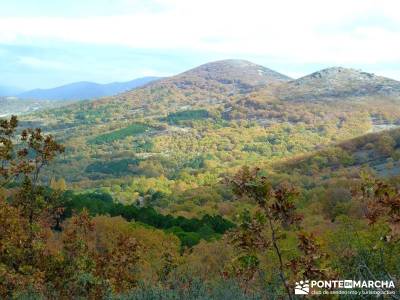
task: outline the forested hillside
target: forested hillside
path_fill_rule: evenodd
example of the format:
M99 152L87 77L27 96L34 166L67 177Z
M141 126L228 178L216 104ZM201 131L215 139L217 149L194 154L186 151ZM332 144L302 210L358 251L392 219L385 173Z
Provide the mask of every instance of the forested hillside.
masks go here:
M246 61L225 60L207 64L128 92L94 101L81 101L68 106L1 120L0 137L0 180L0 297L22 298L33 295L50 299L293 299L293 285L300 279L354 278L392 280L399 286L399 224L400 128L400 82L358 71L341 68L326 69L296 80L269 69Z
M66 151L46 177L66 180L72 188L80 190L90 189L109 193L121 203L133 203L143 198L145 202L152 198L152 193L159 192L163 196L151 203L165 213L174 213L190 217L208 213L219 212L229 217L234 217L239 209L237 202L225 202L230 197L218 187L223 174L234 172L244 165L257 165L273 170L275 164L369 133L396 127L400 121L400 109L396 86L399 82L349 69L335 68L321 71L297 80L246 61L226 60L206 64L178 75L152 83L142 88L116 96L91 102L82 102L63 108L41 112L23 118L22 126L39 126L60 137L66 146Z

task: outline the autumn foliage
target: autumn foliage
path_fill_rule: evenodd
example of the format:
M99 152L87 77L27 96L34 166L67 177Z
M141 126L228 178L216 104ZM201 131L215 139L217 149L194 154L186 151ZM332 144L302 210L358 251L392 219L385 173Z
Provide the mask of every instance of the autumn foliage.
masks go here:
M19 131L17 117L0 122L0 299L35 297L49 299L139 299L219 299L228 295L233 299L293 299L293 286L295 281L309 279L375 277L399 280L398 266L400 209L400 195L397 182L379 180L367 173L359 174L338 188L331 182L325 191L316 186L312 193L303 190L288 180L277 180L262 169L244 167L221 183L226 193L231 192L231 202L241 204L241 213L234 218L235 224L221 217L204 214L201 219L165 215L151 207L138 208L135 204L123 205L104 194L70 194L65 180L42 176L42 170L66 150L50 135L44 135L40 129L26 129ZM341 209L325 218L328 208L337 206L344 201L349 209L345 214ZM191 238L194 229L206 238L194 242ZM328 190L331 194L328 203L323 203ZM205 198L212 188L204 188ZM360 219L350 218L350 214L358 215ZM307 192L314 197L304 197ZM190 231L182 231L183 226Z

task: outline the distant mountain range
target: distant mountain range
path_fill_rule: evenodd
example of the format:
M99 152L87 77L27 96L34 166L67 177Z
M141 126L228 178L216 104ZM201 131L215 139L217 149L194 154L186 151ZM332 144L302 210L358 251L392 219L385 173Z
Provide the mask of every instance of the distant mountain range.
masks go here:
M156 114L198 106L225 106L222 110L241 115L246 114L249 106L253 106L253 115L260 106L264 107L268 103L279 101L288 102L298 101L302 102L342 100L356 98L360 100L383 98L393 98L400 101L400 82L395 80L349 68L335 67L318 71L298 79L293 79L288 76L254 63L244 60L227 59L204 64L177 75L163 78L153 77L145 77L126 82L118 82L106 84L101 84L90 82L78 82L50 89L37 89L16 95L20 99L34 100L36 105L37 100L49 100L74 101L101 98L96 104L100 105L115 104L120 108L124 107L121 114L129 114L135 110L144 110L150 113ZM36 110L42 109L40 103ZM23 100L19 103L23 109ZM232 111L232 106L237 109Z
M1 105L0 117L15 114L25 114L46 109L68 105L80 100L90 100L104 97L108 97L144 86L159 79L159 77L145 77L126 82L118 82L106 84L99 84L91 82L78 82L50 89L37 89L21 93L18 89L7 87L0 87L0 107Z
M65 85L49 89L36 89L24 92L17 95L20 98L25 99L48 100L80 100L98 98L107 96L111 96L133 89L137 88L159 79L159 77L145 77L126 82L117 82L106 84L100 84L92 82L78 82Z
M111 97L102 99L102 103L113 102L117 101L121 105L126 105L133 109L146 106L149 111L153 111L157 107L164 106L169 110L180 109L185 106L202 105L219 105L224 104L228 106L238 100L245 101L249 98L256 98L260 101L318 101L341 100L353 98L364 99L375 97L391 97L400 98L400 82L398 81L353 69L340 67L328 68L297 79L295 79L259 65L243 60L237 60L229 59L208 63L171 77L164 78L137 89L119 94L117 99Z
M160 98L160 94L168 90L175 96L186 99L182 102L199 101L210 101L210 98L219 98L223 95L227 96L235 94L242 94L257 91L269 94L281 100L317 100L331 98L361 97L376 95L388 96L396 94L400 96L400 82L383 77L353 69L338 67L333 67L316 72L298 79L293 79L288 76L262 66L243 60L228 59L205 64L169 78L149 77L141 78L126 82L117 82L106 84L100 84L92 82L77 82L49 89L37 89L21 92L14 88L0 86L0 96L16 96L21 99L48 100L79 100L99 98L120 94L129 98L133 96L132 90L143 87L137 94L146 94L146 100L150 101L154 98ZM185 93L189 89L192 95L188 97ZM146 92L151 90L150 94Z

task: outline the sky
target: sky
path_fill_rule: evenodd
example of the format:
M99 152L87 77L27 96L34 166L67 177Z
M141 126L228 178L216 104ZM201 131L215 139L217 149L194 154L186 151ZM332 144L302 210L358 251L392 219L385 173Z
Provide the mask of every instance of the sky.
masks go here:
M400 80L400 0L394 0L224 0L13 0L1 0L0 5L0 86L12 86L24 89L52 87L76 81L93 81L102 83L129 80L145 76L169 76L214 60L233 58L249 60L296 78L326 67L339 66L355 68Z

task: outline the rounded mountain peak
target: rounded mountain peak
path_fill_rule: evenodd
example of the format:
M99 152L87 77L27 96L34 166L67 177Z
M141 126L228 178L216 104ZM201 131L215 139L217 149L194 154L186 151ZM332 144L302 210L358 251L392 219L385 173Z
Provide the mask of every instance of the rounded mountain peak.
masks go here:
M372 80L379 77L376 75L351 68L337 67L331 67L313 73L298 79L298 81L305 81L319 79L324 80L356 80L360 81L365 80Z
M292 79L287 76L262 66L246 60L232 59L227 59L225 60L221 60L204 64L178 75L180 77L198 77L209 80L214 80L223 83L241 83L250 86L257 86L277 82L288 81Z
M282 99L295 99L300 100L330 98L341 98L383 95L390 95L399 94L400 90L400 82L380 76L350 68L338 67L333 67L324 69L290 82L283 87L278 92Z

